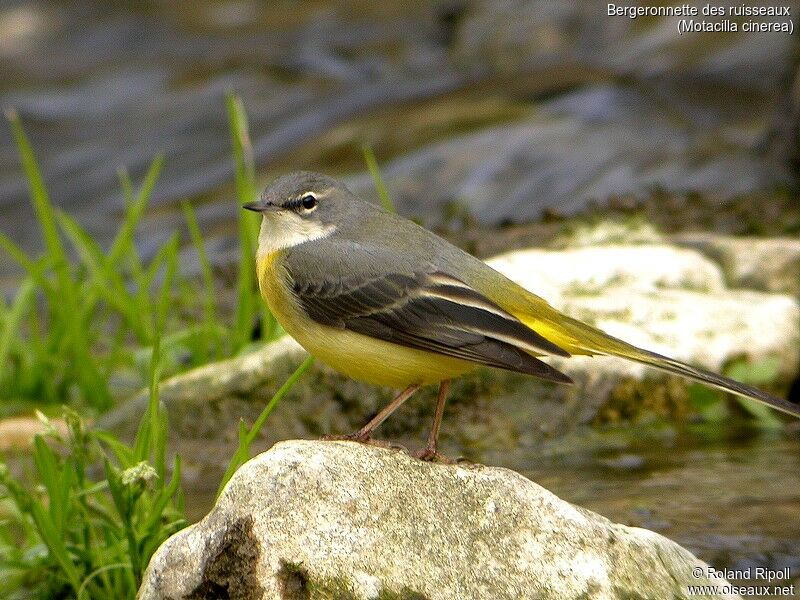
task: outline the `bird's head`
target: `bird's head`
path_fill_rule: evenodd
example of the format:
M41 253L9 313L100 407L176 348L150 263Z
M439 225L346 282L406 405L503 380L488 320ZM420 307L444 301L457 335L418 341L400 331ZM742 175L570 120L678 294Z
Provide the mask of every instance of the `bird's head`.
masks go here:
M259 256L265 255L306 242L326 237L334 233L339 225L348 221L348 215L354 211L354 204L361 202L340 182L328 176L311 172L297 172L280 177L265 189L258 200L244 205L243 208L263 214L263 218L259 240Z

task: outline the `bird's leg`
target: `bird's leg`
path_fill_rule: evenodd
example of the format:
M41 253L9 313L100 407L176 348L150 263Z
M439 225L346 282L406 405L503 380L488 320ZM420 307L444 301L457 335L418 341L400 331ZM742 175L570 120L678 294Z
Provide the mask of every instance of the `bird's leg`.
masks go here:
M416 457L425 460L443 458L437 451L438 438L446 400L451 383L451 379L441 381L437 398L437 402L435 410L433 426L429 434L426 446L416 454Z
M403 403L415 392L419 389L420 385L414 384L409 386L399 394L373 418L364 426L356 432L346 438L356 441L363 442L367 441L374 430L384 421Z

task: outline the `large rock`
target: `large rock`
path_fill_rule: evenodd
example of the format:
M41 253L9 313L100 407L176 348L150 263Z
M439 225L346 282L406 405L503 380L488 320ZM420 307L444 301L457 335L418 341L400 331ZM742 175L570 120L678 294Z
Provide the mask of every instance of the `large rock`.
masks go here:
M698 250L722 266L725 275L732 286L750 288L764 291L784 293L800 296L800 240L791 238L761 238L728 236L711 233L699 232L673 235L673 243Z
M788 378L797 372L800 346L800 304L788 295L727 288L719 265L696 251L665 245L620 246L608 245L555 251L534 249L512 252L487 261L490 265L524 287L535 291L565 313L597 326L611 334L645 348L718 371L734 358L745 356L753 362L776 356L781 360L781 372ZM557 361L558 367L579 377L585 372L604 371L609 359L573 359ZM640 378L653 371L635 363L614 360L610 371Z
M719 265L695 251L678 248L665 244L627 245L608 244L558 250L528 249L506 253L487 261L492 267L556 305L566 297L606 295L610 289L650 292L657 290L674 289L692 290L712 294L725 293L725 283Z
M568 503L513 471L476 465L441 465L419 461L400 451L381 449L348 442L314 442L292 441L279 444L239 469L208 517L166 541L153 557L138 596L142 600L225 598L271 599L316 598L375 599L379 598L436 599L629 599L688 598L689 585L724 585L724 580L707 580L708 566L672 541L647 530L616 524L601 516ZM703 595L707 598L725 598L721 593Z

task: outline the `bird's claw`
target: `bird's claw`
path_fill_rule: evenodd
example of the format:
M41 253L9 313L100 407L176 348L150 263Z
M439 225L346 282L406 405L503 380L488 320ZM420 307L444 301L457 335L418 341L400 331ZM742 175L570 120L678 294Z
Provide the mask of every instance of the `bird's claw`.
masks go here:
M454 461L437 451L435 447L426 446L422 449L414 453L414 457L420 460L431 462L436 462L446 464L453 464Z

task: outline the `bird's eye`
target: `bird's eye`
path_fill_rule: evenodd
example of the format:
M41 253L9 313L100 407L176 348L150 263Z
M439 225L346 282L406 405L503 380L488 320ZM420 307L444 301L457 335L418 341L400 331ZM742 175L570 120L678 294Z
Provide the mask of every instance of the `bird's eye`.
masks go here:
M301 203L302 207L306 210L311 210L315 208L317 204L317 199L314 195L310 194L305 194L301 199Z

